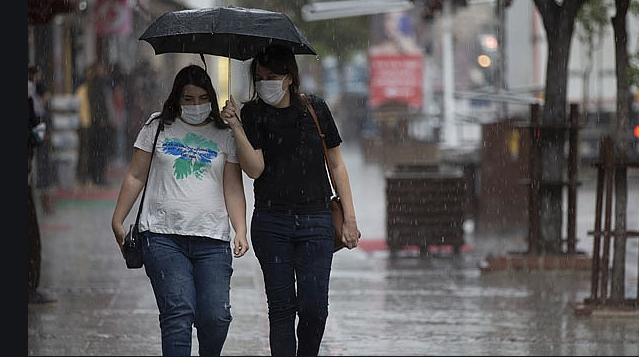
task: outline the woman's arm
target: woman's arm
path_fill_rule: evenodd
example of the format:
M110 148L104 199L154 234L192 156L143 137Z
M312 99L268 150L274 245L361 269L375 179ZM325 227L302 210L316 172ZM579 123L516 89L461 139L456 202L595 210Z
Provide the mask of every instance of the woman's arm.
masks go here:
M250 178L255 179L261 175L264 169L264 160L262 150L253 148L245 133L238 114L238 107L231 95L230 98L221 111L221 116L230 126L235 138L236 146L236 153L239 159L242 169Z
M135 148L132 156L132 160L129 166L127 173L121 186L113 214L111 224L116 241L123 253L123 246L126 230L123 225L126 218L131 211L132 207L143 188L145 184L150 165L151 157L151 153Z
M242 257L249 249L247 238L246 207L246 201L244 191L242 172L240 165L228 162L225 165L223 177L223 188L225 201L231 224L235 232L234 245L233 251L235 257Z
M356 247L361 234L357 226L357 222L354 207L352 193L347 169L341 153L340 147L337 146L328 150L333 176L335 183L336 189L339 194L344 213L344 218L342 240L348 249L352 249Z

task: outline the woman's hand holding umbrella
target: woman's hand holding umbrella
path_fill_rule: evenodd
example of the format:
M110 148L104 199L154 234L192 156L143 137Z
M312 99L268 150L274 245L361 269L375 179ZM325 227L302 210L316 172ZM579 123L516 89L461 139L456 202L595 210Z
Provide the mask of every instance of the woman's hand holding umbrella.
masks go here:
M255 179L260 176L264 169L264 160L261 149L254 149L248 139L244 130L241 119L240 119L238 114L239 108L231 94L220 112L220 113L223 120L230 126L236 141L236 150L241 162L243 162L242 169L250 178Z
M237 125L241 126L241 120L237 114L238 106L234 100L232 95L230 95L228 100L226 100L224 105L221 111L221 116L224 121L234 130Z

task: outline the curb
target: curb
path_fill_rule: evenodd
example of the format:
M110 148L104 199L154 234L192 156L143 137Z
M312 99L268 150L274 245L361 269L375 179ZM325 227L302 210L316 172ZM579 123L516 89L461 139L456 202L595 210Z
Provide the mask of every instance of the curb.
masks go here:
M507 271L544 271L571 270L590 271L592 268L592 258L581 255L525 255L489 255L479 263L479 267L482 272Z

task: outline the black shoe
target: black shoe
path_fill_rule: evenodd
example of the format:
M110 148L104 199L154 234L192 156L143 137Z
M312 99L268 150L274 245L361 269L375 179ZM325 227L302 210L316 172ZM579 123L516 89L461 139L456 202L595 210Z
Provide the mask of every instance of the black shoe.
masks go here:
M47 296L46 295L39 292L34 292L29 298L28 303L31 304L44 304L56 302L57 300Z

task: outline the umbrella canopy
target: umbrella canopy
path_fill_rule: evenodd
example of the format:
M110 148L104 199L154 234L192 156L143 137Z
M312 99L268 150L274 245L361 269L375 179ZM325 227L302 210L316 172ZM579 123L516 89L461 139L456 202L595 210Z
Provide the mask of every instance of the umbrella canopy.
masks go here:
M208 54L222 56L244 61L252 58L263 49L271 44L278 44L290 47L295 54L317 54L304 35L285 14L258 9L252 9L230 6L185 10L170 12L161 16L150 25L139 39L149 42L155 50L155 54L170 53L185 53Z

